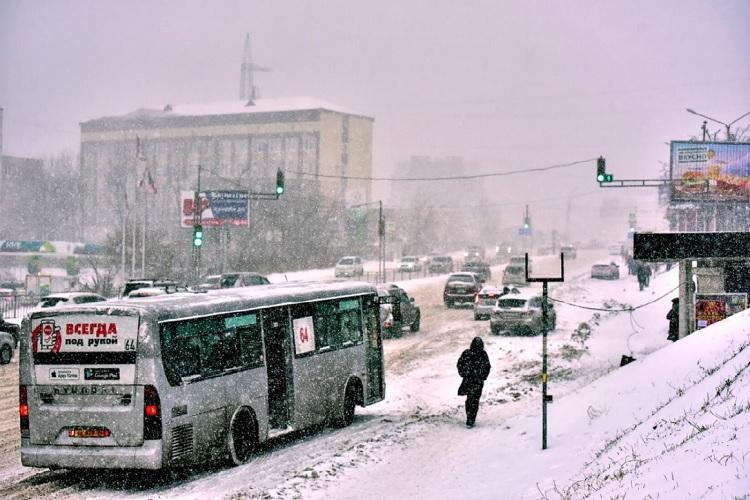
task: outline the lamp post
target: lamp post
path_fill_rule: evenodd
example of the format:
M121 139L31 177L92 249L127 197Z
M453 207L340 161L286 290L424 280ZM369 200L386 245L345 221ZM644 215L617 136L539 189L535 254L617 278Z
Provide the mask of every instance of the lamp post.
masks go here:
M385 283L385 272L386 268L385 263L385 219L383 213L383 207L382 200L377 201L353 205L347 208L355 208L377 204L379 205L378 229L379 241L379 260L378 283Z
M750 115L750 111L744 114L738 118L729 123L725 123L721 121L702 114L695 111L693 109L687 108L686 111L690 113L704 118L720 124L726 126L726 140L728 143L731 139L731 126L735 123L747 116ZM703 126L704 136L704 141L705 139L705 121Z

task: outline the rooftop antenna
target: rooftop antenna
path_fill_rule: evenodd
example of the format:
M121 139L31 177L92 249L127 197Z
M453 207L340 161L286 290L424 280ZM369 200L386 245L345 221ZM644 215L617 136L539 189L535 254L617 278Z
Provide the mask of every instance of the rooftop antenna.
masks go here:
M254 84L254 71L260 71L267 72L271 69L253 64L249 32L246 36L242 61L241 68L240 99L248 102L248 105L252 105L254 100L258 97L259 93L258 89Z

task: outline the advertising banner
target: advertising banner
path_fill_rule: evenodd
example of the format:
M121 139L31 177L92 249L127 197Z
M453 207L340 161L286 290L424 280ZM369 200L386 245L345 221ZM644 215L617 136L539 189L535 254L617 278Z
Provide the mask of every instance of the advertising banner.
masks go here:
M695 304L696 329L700 329L724 319L747 308L747 294L743 293L722 293L720 294L697 294Z
M750 201L750 143L687 142L671 141L670 177L673 181L672 188L672 201Z
M239 226L248 226L248 205L249 195L247 191L205 191L200 193L201 225L205 227L228 225ZM194 202L194 191L181 191L181 228L193 228Z
M31 344L37 381L41 384L88 384L105 382L109 384L134 384L139 317L135 316L61 314L44 318L37 318L31 321Z

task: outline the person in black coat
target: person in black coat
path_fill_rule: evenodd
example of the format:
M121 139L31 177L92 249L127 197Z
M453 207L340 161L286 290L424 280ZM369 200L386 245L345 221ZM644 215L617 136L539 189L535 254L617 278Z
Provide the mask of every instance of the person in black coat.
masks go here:
M472 341L470 348L463 351L458 361L457 365L458 373L463 379L458 391L458 395L466 395L465 409L466 411L466 426L469 428L473 427L477 416L481 394L483 389L483 385L489 374L491 366L481 338L476 336Z
M679 298L672 298L672 307L665 317L669 320L669 330L667 339L671 341L675 341L679 339Z

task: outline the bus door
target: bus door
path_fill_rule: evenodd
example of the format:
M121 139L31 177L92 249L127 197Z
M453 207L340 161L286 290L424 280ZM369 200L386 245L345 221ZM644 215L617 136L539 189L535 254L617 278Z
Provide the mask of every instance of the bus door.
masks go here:
M266 355L266 361L268 384L268 408L269 428L274 429L283 429L289 425L291 412L289 407L292 400L291 367L288 354L289 350L288 313L286 308L277 308L263 311L263 325Z
M367 297L363 298L364 331L366 338L367 388L365 391L365 404L369 404L383 400L385 393L383 354L380 326L380 309L379 301L377 296Z

